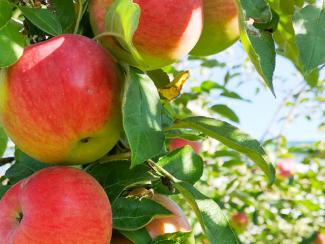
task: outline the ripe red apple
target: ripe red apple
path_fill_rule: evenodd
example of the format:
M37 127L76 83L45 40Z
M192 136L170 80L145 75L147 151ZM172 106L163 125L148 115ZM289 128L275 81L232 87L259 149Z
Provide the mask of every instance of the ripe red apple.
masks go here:
M112 228L112 216L110 204L107 196L104 190L96 180L85 172L75 168L62 167L50 167L39 171L15 184L3 197L0 202L0 244L33 244L31 243L62 244L74 243L83 244L108 244L111 238Z
M119 138L121 126L120 98L121 94L121 82L116 64L103 48L91 39L79 35L65 34L37 44L29 46L17 63L5 70L0 71L0 121L9 136L19 148L30 156L41 161L51 163L79 164L91 162L103 156L115 145Z
M195 152L199 154L201 150L201 143L197 141L191 141L180 138L174 138L172 139L171 139L169 144L169 148L171 151L176 149L179 148L183 147L187 145L191 146Z
M292 160L286 159L287 160L280 161L276 166L276 171L278 176L280 176L280 178L288 178L294 175L294 164Z
M240 212L233 214L231 217L231 224L234 229L239 232L245 231L247 228L249 220L246 214L247 213Z
M236 4L236 0L203 0L204 24L203 31L199 41L190 53L196 56L206 56L214 54L224 50L233 44L239 37L239 32L238 13Z
M160 194L155 194L152 199L160 204L174 214L174 215L166 217L158 217L152 220L146 227L149 234L154 241L158 236L170 233L181 232L191 232L191 227L185 215L180 207L176 203L165 196Z
M313 244L325 244L325 235L321 234L323 233L318 232L316 236L316 238L313 242Z
M143 59L144 69L149 70L157 69L173 63L174 62L190 52L199 39L202 29L203 22L202 15L202 0L133 0L141 7L141 13L138 27L133 38L133 42ZM105 32L105 15L113 0L90 0L89 10L91 22L94 32L98 34ZM109 37L100 38L103 45L109 49L112 53L120 59L129 63L134 66L137 66L127 53L116 41Z

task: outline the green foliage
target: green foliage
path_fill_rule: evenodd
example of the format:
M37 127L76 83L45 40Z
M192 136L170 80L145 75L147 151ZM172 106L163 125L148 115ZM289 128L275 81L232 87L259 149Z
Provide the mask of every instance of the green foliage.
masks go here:
M242 132L235 127L225 122L205 117L190 117L182 120L176 121L175 127L182 128L189 128L197 130L223 143L227 146L235 150L245 154L253 161L259 165L259 166L269 178L270 183L273 183L274 179L274 169L272 164L268 162L268 159L266 159L266 154L262 147L257 140L252 139L246 134Z
M19 27L14 24L10 22L7 23L7 24L0 28L0 67L6 67L11 65L15 63L20 57L23 53L24 48L26 43L26 39L24 37L19 31Z
M162 108L157 89L152 81L143 75L139 74L133 69L131 69L127 78L123 103L122 108L124 129L130 145L132 153L132 167L136 165L141 164L146 160L159 155L163 152L164 140L164 135L162 131Z
M158 179L148 172L148 168L144 165L140 165L129 170L130 166L130 161L113 161L107 162L103 161L103 163L95 165L89 168L88 172L97 179L104 188L109 198L112 203L129 187L136 185L140 185L152 180Z
M307 73L309 73L315 69L319 65L325 63L325 50L324 46L325 34L325 29L320 27L325 21L325 5L323 8L319 8L309 5L299 11L297 11L293 17L293 21L297 44L299 52L301 62L303 63L304 71Z
M256 29L253 24L256 20L257 23L267 23L272 21L272 12L265 0L260 0L257 5L255 1L249 1L237 0L238 6L240 6L240 37L244 47L256 69L263 79L268 87L269 87L274 95L275 93L272 81L273 77L273 73L275 68L275 46L273 38L271 33L267 31L263 30ZM249 23L250 19L253 23Z
M38 9L20 6L19 8L27 19L29 20L36 26L45 32L53 36L54 36L58 35L62 33L62 27L59 21L56 16L52 14L52 12L46 9Z
M293 147L287 146L285 138L280 137L261 143L222 119L226 119L239 124L239 116L232 110L233 104L225 105L224 100L240 103L252 101L239 93L237 87L247 84L242 70L250 66L243 62L232 66L217 56L200 58L188 57L189 62L200 68L200 74L223 70L225 74L207 78L195 77L200 83L185 89L179 97L171 102L161 99L158 90L170 84L170 78L181 71L182 63L159 70L145 72L147 66L131 41L138 26L141 13L140 7L131 0L115 0L105 16L106 32L95 37L90 30L86 6L88 1L63 1L53 0L47 5L35 6L33 2L0 0L0 68L6 68L15 63L23 53L26 44L38 42L63 33L78 33L99 40L108 36L121 47L121 52L114 54L126 76L123 98L123 134L119 143L101 159L83 168L103 186L111 202L113 211L113 227L136 244L157 243L185 243L195 235L197 243L207 239L212 243L240 243L235 232L231 229L228 219L235 212L246 212L250 220L248 231L239 234L239 239L245 243L304 243L314 241L316 231L325 227L322 214L324 210L323 203L324 156L325 146L320 143L308 146ZM303 103L314 102L313 106L320 110L324 100L322 74L322 66L325 62L324 44L325 40L323 24L325 20L324 7L310 5L316 1L286 0L237 0L240 14L241 40L248 57L266 85L275 94L273 83L276 54L282 55L291 61L311 89L303 89L290 95L293 99L283 102L293 108ZM156 216L169 216L170 212L149 198L153 190L172 196L187 214L194 228L193 233L177 233L164 235L153 241L144 227ZM9 167L0 181L0 198L15 183L48 166L17 150L12 164L3 159L2 163ZM309 169L297 173L289 178L275 178L275 170L269 158L276 162L290 157L300 161L295 164ZM170 138L182 138L190 140L200 140L209 148L198 155L189 146L167 153L166 146ZM0 156L6 150L7 137L0 126ZM189 103L198 103L207 115L205 117L196 115ZM274 183L272 187L264 179L260 168L268 178L269 183ZM129 68L130 64L140 69Z
M166 216L170 216L172 213L159 204L152 200L144 198L143 199L125 198L119 198L114 202L112 206L113 216L113 227L119 230L125 230L130 231L137 230L142 228L151 221L154 217L161 216L161 217Z

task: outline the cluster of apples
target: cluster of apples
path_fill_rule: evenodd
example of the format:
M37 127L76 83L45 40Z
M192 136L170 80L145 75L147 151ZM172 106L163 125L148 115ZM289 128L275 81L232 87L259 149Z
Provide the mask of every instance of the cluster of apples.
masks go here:
M18 62L10 67L0 71L0 121L3 127L16 146L30 156L45 163L65 165L75 165L90 163L100 158L112 149L119 139L122 127L121 116L121 101L123 85L123 75L115 60L122 61L134 66L133 61L113 37L100 38L101 45L85 36L73 34L63 34L27 47ZM0 244L23 243L107 243L111 240L112 230L112 214L109 200L104 190L94 178L79 169L65 166L54 166L39 171L13 186L0 201ZM134 44L144 61L146 70L158 69L174 62L189 53L199 56L211 55L225 49L237 40L239 35L237 11L235 0L134 0L141 8L140 22L133 39ZM172 232L183 231L190 231L190 227L181 209L167 197L155 194L153 199L171 211L174 215L170 217L154 219L147 227L148 232L153 239L168 232L165 227L167 222L172 227ZM114 0L91 0L89 6L90 18L95 35L105 32L105 14ZM194 149L198 151L198 145L193 145Z

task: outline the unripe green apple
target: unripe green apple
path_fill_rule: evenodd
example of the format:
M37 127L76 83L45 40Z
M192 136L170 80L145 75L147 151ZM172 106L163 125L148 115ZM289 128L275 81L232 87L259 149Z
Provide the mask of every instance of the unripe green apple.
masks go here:
M191 146L196 153L199 154L201 151L201 143L197 141L191 141L180 138L174 138L170 140L169 145L169 149L171 150L175 150L175 149L183 147L187 145Z
M203 31L201 36L198 42L194 48L191 52L192 55L199 56L206 56L210 55L215 54L227 48L237 41L239 37L239 33L238 12L236 4L236 0L203 0L204 24Z
M171 64L190 52L199 39L202 29L203 24L202 13L202 0L134 0L141 8L140 18L138 27L134 35L133 40L134 45L139 52L143 59L143 69L148 70L157 69ZM91 0L89 6L91 24L93 29L96 34L105 33L105 15L113 0ZM117 58L129 63L134 66L138 66L130 57L128 53L119 45L117 41L110 37L105 37L99 39L105 47L107 47Z
M20 181L11 188L0 200L0 244L78 244L108 244L111 238L112 226L112 214L109 200L104 190L96 180L85 172L75 168L59 166L46 168L35 173L31 176Z
M37 44L29 46L17 63L5 70L0 71L0 121L8 135L20 149L30 156L43 162L66 164L79 164L92 162L103 156L115 145L119 138L121 127L121 114L120 101L122 84L116 64L103 48L94 41L86 37L78 35L65 34Z

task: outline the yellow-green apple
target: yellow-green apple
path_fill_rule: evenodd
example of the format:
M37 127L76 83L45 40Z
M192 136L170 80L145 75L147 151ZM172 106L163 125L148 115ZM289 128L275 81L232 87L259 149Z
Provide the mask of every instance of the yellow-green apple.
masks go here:
M313 242L313 244L325 244L325 235L321 234L323 233L317 232L316 238Z
M190 53L196 56L206 56L214 54L224 50L230 46L239 39L239 34L238 13L237 9L236 0L203 0L204 24L203 31L201 36L198 42L194 48Z
M50 163L79 164L91 162L103 156L115 145L119 138L121 126L120 98L121 94L121 81L116 63L99 44L89 38L78 35L64 34L51 39L28 47L17 63L5 70L0 71L0 120L6 132L18 147L30 156L41 161Z
M183 147L187 145L191 146L195 152L199 154L201 150L201 143L197 141L190 141L185 139L179 138L175 138L171 139L169 144L169 148L171 151L176 149L179 148Z
M173 63L174 62L190 52L197 42L202 31L203 22L202 11L202 0L134 0L141 8L139 24L133 38L133 43L141 56L143 63L141 68L147 70L157 69ZM105 18L107 11L114 0L91 0L89 8L91 24L93 29L96 34L105 33ZM114 38L106 37L107 38L99 38L103 45L109 49L117 58L129 63L134 66L138 66L130 56Z
M294 175L294 164L292 160L288 159L285 159L281 161L276 165L276 169L277 175L281 178L288 178Z
M146 227L149 234L154 241L158 236L170 233L183 232L191 232L191 227L184 213L180 207L173 201L167 197L163 195L159 194L154 194L152 199L163 206L173 214L172 216L162 217L157 217L152 220Z
M58 166L43 169L20 181L7 191L0 201L0 244L70 244L74 243L83 244L106 244L110 242L112 231L112 214L109 200L104 190L98 182L92 177L86 173L78 169L69 167Z
M246 213L242 212L240 212L233 214L231 217L231 225L236 231L241 232L245 231L247 229L248 223L249 221L247 216Z

